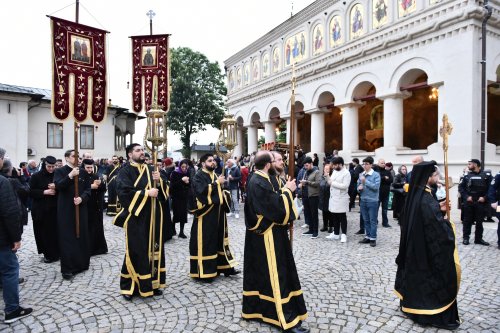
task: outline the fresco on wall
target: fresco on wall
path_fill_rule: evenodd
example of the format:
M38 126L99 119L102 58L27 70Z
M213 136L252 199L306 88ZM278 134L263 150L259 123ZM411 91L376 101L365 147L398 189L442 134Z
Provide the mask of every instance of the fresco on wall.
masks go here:
M250 65L248 61L247 63L245 63L243 71L243 81L245 86L250 84Z
M258 81L259 77L259 71L260 73L259 66L259 61L256 59L255 59L252 64L252 81L254 82Z
M314 27L313 32L313 55L318 55L325 51L324 33L323 24L319 24Z
M351 39L353 39L359 37L364 34L364 18L365 18L363 5L359 4L356 4L351 10L350 19Z
M233 91L235 88L234 72L232 70L229 72L228 79L229 91Z
M416 9L416 0L398 0L398 14L399 18L414 12Z
M272 69L273 73L276 73L280 68L281 59L280 58L280 52L279 48L276 47L273 51Z
M270 74L270 60L269 53L266 52L263 56L262 59L262 77L265 78L269 76Z
M236 71L236 89L238 89L242 87L242 76L241 69L239 66Z
M373 24L373 28L375 29L379 28L384 25L388 22L388 0L373 0L372 3L372 8L373 18L372 20Z
M288 66L294 63L302 60L307 58L306 38L304 32L300 32L288 38L286 41L284 49L285 59L285 65Z
M336 15L331 19L329 27L330 35L330 47L334 47L339 45L343 43L342 18L338 15Z

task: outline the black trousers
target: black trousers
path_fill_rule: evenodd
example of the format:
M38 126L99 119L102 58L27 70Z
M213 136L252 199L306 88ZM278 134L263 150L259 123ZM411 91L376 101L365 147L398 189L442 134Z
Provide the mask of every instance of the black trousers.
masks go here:
M339 230L341 230L343 234L346 234L347 230L347 220L346 213L332 213L333 217L334 234L339 235Z
M486 213L486 209L488 208L487 203L473 202L469 202L465 201L462 208L464 216L463 225L463 238L468 240L471 234L472 224L475 221L475 241L481 240L483 235L483 221L485 217Z
M323 217L323 224L324 228L333 228L334 224L333 223L333 216L331 212L327 209L323 209L322 211Z
M308 200L303 200L304 207L304 211L305 215L309 212L311 220L310 221L309 227L309 231L313 233L314 234L318 234L318 217L319 201L319 197L317 196L312 196L314 197L309 197Z

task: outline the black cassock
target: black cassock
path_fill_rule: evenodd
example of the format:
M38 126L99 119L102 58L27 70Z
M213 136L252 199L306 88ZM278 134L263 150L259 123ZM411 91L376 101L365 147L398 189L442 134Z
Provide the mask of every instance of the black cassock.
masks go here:
M219 273L223 273L234 268L237 264L230 250L226 212L229 212L230 195L228 191L224 191L222 187L217 181L217 175L204 169L202 169L197 172L192 180L192 195L189 208L194 217L191 230L190 245L190 276L194 278L199 278L203 279L216 277Z
M398 266L395 284L395 293L400 298L401 310L417 323L424 325L431 325L443 328L454 329L458 327L460 322L458 312L456 299L459 288L461 272L455 238L454 225L443 218L438 203L431 194L431 189L423 186L418 187L410 185L410 194L405 206L401 223L401 237L399 253L396 262Z
M30 195L33 200L31 212L32 216L35 240L39 254L43 254L48 260L55 260L59 259L59 246L57 220L57 195L44 195L43 192L48 189L48 185L54 182L54 173L50 173L45 169L42 170L32 175L30 179Z
M118 174L121 167L118 165L112 165L108 167L107 178L108 203L107 208L107 216L115 216L119 211L121 207L119 201L117 194L117 189L116 178Z
M292 328L307 318L307 312L288 235L289 223L296 219L298 214L293 202L293 196L290 190L284 186L284 181L267 175L261 171L256 171L247 185L247 197L245 203L245 221L247 229L246 233L244 255L244 272L242 317L246 319L255 319L272 324L286 330Z
M79 238L76 237L75 207L74 202L75 192L74 179L70 179L68 175L73 169L67 165L55 170L54 175L54 182L58 193L57 212L57 219L59 236L61 272L75 274L83 271L89 268L90 255L88 225L88 212L86 204L90 197L90 184L86 175L81 172L78 178L78 183L79 195L82 199L82 203L79 206Z
M153 167L146 164L131 163L122 167L117 177L117 194L122 206L120 211L113 221L114 224L125 229L125 238L126 250L121 272L120 284L121 294L130 295L139 295L143 297L153 296L153 289L165 288L165 258L163 236L163 204L169 196L166 185L162 179L158 182L159 196L155 199L147 196L146 192L150 190L154 185L152 177Z
M165 242L172 239L174 235L174 226L172 222L170 211L170 200L164 200L166 201L161 203L163 208L163 241ZM160 170L160 175L165 185L166 183L167 190L166 192L168 197L170 194L169 181L169 177L165 170Z
M90 254L95 255L106 254L108 250L107 244L104 233L103 218L103 197L106 190L106 185L102 180L97 189L91 189L91 195L87 204L88 210L89 239ZM100 178L94 173L92 174L87 174L91 185L95 179L96 180ZM80 172L87 173L83 168Z
M170 192L172 200L173 223L179 223L183 224L187 223L188 207L188 198L190 187L190 183L186 183L181 179L185 176L189 177L189 173L183 174L176 171L173 171L170 176Z

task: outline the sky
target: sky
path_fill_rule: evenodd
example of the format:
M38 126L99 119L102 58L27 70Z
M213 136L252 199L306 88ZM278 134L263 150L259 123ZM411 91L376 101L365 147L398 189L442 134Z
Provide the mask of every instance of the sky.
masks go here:
M127 81L131 81L131 49L129 36L149 34L149 19L146 13L152 9L156 14L153 19L153 34L171 34L170 42L172 47L189 47L206 55L211 62L218 61L222 69L224 61L274 28L290 17L292 9L295 14L314 1L310 0L161 0L143 0L139 1L125 0L80 0L79 23L109 31L107 60L108 66L108 95L112 100L112 104L131 109L131 90L127 88ZM2 52L0 52L0 83L50 89L52 80L50 20L45 15L50 15L73 21L75 20L76 1L64 0L26 0L22 1L0 1L0 31L2 43ZM207 144L217 139L218 131L209 128L206 132L192 136L191 143L195 140L199 144ZM182 145L178 136L169 132L168 141L169 149L179 149ZM142 120L136 124L135 142L141 140L146 121Z

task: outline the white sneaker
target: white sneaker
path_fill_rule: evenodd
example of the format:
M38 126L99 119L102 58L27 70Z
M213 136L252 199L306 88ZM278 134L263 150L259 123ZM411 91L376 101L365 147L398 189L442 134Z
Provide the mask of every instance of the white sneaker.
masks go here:
M227 212L227 217L231 217L232 216L232 212L228 213Z
M300 227L303 228L307 228L310 227L306 224L304 224Z
M341 234L341 241L339 242L344 243L345 243L347 239L346 234Z
M331 233L333 234L333 235L332 239L336 240L340 239L340 235Z
M333 239L334 235L335 237L334 233L329 234L327 237L326 235L326 239Z
M236 220L237 219L239 219L239 215L237 212L235 215Z

